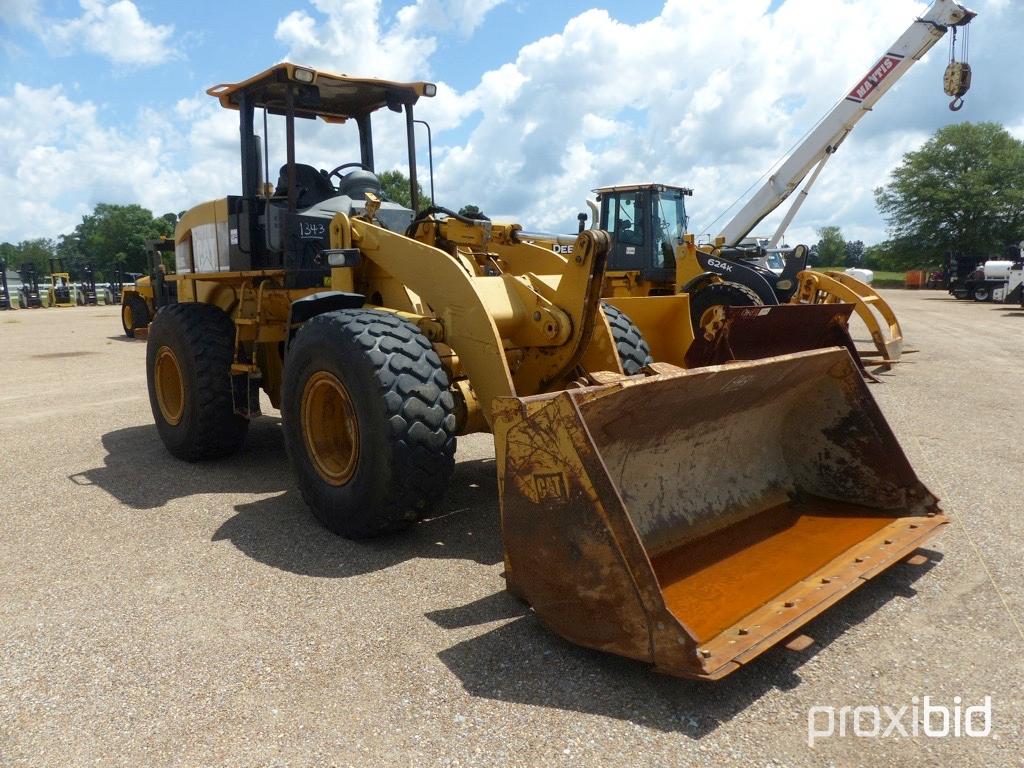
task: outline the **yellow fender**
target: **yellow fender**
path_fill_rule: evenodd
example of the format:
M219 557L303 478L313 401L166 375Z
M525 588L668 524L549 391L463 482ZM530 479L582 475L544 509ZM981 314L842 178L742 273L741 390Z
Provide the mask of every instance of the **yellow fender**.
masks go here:
M812 270L798 272L799 288L790 303L810 304L852 303L858 315L867 327L883 364L899 361L903 350L903 334L899 323L891 307L871 286L847 274L833 271L823 272ZM886 328L879 322L878 315L883 319Z

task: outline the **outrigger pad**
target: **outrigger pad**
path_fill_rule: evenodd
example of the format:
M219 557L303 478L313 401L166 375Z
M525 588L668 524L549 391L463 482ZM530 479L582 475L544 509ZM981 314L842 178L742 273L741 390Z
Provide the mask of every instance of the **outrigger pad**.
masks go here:
M601 386L532 397L496 399L494 428L508 588L529 602L544 625L573 642L652 663L661 671L689 677L720 678L787 637L847 593L912 552L947 522L932 494L919 481L847 350L832 348L689 370L678 369Z

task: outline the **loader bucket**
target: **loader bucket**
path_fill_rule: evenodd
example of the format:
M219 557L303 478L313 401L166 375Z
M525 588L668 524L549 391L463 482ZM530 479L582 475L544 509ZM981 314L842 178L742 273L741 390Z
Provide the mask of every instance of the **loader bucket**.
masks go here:
M736 360L751 360L809 350L837 346L847 348L864 374L854 343L849 334L848 323L854 309L854 304L836 304L723 307L723 315L711 334L697 334L686 353L685 367L690 368L719 364Z
M508 588L528 601L543 624L572 642L652 663L660 671L688 677L719 679L780 641L849 592L906 556L947 522L932 494L918 480L846 349L833 348L690 370L659 366L659 375L533 397L496 399L495 437Z

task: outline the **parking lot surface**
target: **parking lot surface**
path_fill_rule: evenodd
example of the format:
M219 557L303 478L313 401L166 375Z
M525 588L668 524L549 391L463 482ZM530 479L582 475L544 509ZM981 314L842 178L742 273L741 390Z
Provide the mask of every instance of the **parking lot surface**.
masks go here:
M160 765L615 765L704 766L1022 765L1024 718L1024 438L1024 309L954 301L941 292L887 291L913 352L871 388L921 478L940 498L953 523L927 546L927 566L897 565L805 627L816 643L801 655L777 647L722 682L702 683L664 677L635 662L575 647L546 631L523 605L504 591L493 447L487 434L460 439L456 473L442 515L398 536L366 543L341 540L319 526L300 499L284 457L279 418L273 410L253 424L244 450L230 459L193 466L166 454L152 424L145 382L145 343L121 337L118 307L0 311L0 766ZM940 705L977 705L990 696L993 728L984 737L831 734L808 744L808 715L857 707L910 707L927 696Z

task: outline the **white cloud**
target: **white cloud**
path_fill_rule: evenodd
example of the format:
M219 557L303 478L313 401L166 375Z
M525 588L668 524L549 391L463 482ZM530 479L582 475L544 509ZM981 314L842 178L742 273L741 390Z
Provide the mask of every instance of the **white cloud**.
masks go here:
M102 56L117 64L146 66L158 64L177 56L171 45L174 26L155 25L145 20L132 0L119 0L109 3L104 0L80 0L82 15L74 19L48 24L44 39L51 50L61 53L69 53L79 48Z
M595 186L643 179L695 184L695 221L709 220L743 190L841 95L835 84L853 80L872 63L875 52L896 35L919 10L915 2L876 2L873 10L834 1L789 0L776 15L766 15L768 0L711 4L695 15L691 4L670 0L656 19L636 25L623 24L604 11L591 10L571 20L563 31L522 48L512 65L506 65L503 79L518 83L511 92L486 75L469 98L484 114L462 150L447 154L439 169L442 194L466 196L494 213L516 213L534 227L566 226L565 208L581 209L585 192ZM480 159L501 156L507 177L479 173ZM874 15L876 32L844 35L863 15ZM576 200L552 200L553 190L575 192ZM814 46L794 46L785 41L813 39ZM594 134L594 125L613 126L617 129ZM821 50L833 52L823 61Z
M436 48L436 39L428 36L419 36L407 25L394 24L383 30L380 23L380 0L312 0L312 4L321 18L317 18L303 10L294 11L279 22L275 34L276 39L288 48L287 59L330 71L357 74L371 73L378 77L402 80L418 79L424 76L426 63Z
M12 25L28 25L35 21L38 13L39 0L0 0L0 22Z
M469 37L484 20L487 14L506 0L417 0L414 4L406 6L399 10L396 16L399 28L431 31L444 33L454 32L464 38Z
M430 75L429 60L438 48L438 33L469 37L484 20L487 14L506 0L418 0L399 9L392 24L381 24L381 0L311 0L316 16L302 10L293 11L278 23L275 38L288 48L286 59L331 71L365 74L399 80L427 79Z
M656 18L634 25L621 23L605 10L590 10L569 21L562 31L523 47L512 62L483 76L478 86L462 96L479 122L467 138L449 145L444 134L438 140L438 198L452 208L471 201L492 214L514 216L531 228L570 228L587 192L595 186L648 180L694 186L696 195L690 200L694 227L708 224L799 140L927 6L912 0L788 0L771 14L769 0L737 0L696 6L684 0L668 0ZM884 225L874 208L873 189L882 184L904 152L918 147L936 127L956 119L999 119L1020 124L1024 109L1000 99L970 95L964 113L950 114L940 88L944 41L865 118L826 168L792 229L790 239L812 240L814 227L835 223L871 242L884 238ZM1008 65L998 43L980 51L975 31L973 53L975 60L975 84ZM997 30L1010 40L1024 32L1024 19L1016 19L1016 31ZM782 215L781 209L757 228L771 232ZM420 115L433 119L430 102L420 108ZM1008 116L992 117L994 109L1013 110ZM711 231L719 231L727 215Z
M439 81L437 96L417 104L417 115L433 125L438 202L453 208L474 202L490 214L515 218L530 229L575 229L575 219L592 187L652 180L694 187L690 204L693 228L709 224L824 113L926 6L913 0L787 0L772 14L769 0L733 0L696 6L689 0L668 0L656 16L639 24L625 24L603 9L585 11L559 31L515 50L464 92ZM19 213L0 221L0 240L55 233L70 228L96 201L141 202L161 214L238 188L237 113L221 110L214 99L188 91L175 93L159 116L140 113L135 125L112 127L92 103L72 100L63 89L17 88L0 92L0 182L5 208ZM848 237L874 242L884 237L884 224L874 208L873 193L906 152L917 147L937 128L953 120L997 120L1024 137L1024 106L1012 98L1019 74L1013 47L1024 33L1024 19L998 0L973 0L979 17L972 28L974 86L961 113L948 113L940 85L946 44L942 42L862 121L827 166L790 232L789 242L813 241L815 227L837 223ZM496 1L410 0L393 16L384 16L380 0L312 0L311 5L283 16L274 33L288 59L331 70L399 79L425 79L452 40L479 30ZM301 160L326 168L357 158L351 128L301 121L298 153ZM384 112L374 124L378 167L405 167L404 124L399 116ZM284 149L280 133L271 127L270 180L274 182ZM426 151L421 136L419 173L426 187ZM770 233L783 213L780 209L757 229ZM113 6L89 0L84 9Z
M190 116L190 131L182 135L157 114L143 109L136 122L121 129L104 127L94 103L73 101L59 85L40 89L16 83L10 95L0 97L0 141L6 149L0 156L0 206L8 213L0 219L0 242L43 236L52 237L72 229L97 202L140 203L159 215L226 193L226 188L238 187L237 115L219 109L211 98L206 108L198 107Z

